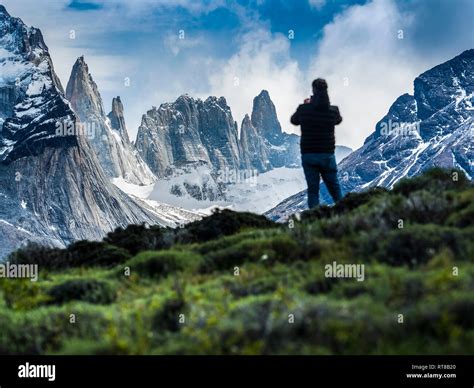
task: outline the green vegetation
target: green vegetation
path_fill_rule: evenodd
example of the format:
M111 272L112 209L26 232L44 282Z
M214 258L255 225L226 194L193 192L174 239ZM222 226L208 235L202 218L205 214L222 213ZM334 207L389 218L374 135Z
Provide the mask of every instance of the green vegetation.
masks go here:
M0 279L0 354L474 354L474 231L473 218L474 188L461 172L433 169L418 177L399 182L391 191L377 188L363 193L351 193L333 207L322 207L307 212L281 226L254 214L219 211L205 219L174 230L138 225L114 231L101 242L78 242L63 250L29 246L11 255L9 262L39 264L39 281ZM325 277L325 265L335 262L345 264L365 264L365 280Z

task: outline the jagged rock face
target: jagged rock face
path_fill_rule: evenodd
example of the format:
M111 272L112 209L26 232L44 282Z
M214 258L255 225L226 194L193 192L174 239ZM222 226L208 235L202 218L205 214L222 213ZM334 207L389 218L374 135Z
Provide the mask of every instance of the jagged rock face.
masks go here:
M361 190L378 185L391 188L401 179L419 174L429 168L436 166L448 168L457 168L463 170L468 178L472 179L472 167L471 132L474 127L473 111L474 93L474 50L470 49L450 60L427 71L414 80L414 97L406 94L398 98L390 108L386 116L377 123L375 132L368 137L362 147L348 156L339 164L339 176L345 192ZM302 191L267 213L272 219L282 219L290 214L304 209L306 205L304 198L307 194ZM327 193L323 195L324 201L329 201Z
M243 160L249 160L251 167L256 169L260 172L268 171L274 168L283 167L300 167L301 161L299 145L300 137L294 134L283 133L277 117L275 107L267 91L263 90L258 96L254 98L251 119L244 118L241 129L241 152Z
M113 185L105 174L86 136L71 132L57 133L57 124L66 121L74 126L77 118L63 95L63 90L54 72L49 54L39 31L26 27L19 19L11 18L0 5L0 62L3 69L8 69L2 75L2 88L10 90L16 98L13 105L1 112L4 119L0 140L0 237L0 258L26 241L38 241L44 244L62 246L78 239L100 239L107 232L119 226L147 222L151 224L174 225L159 217L153 209L145 209Z
M232 117L232 113L224 98L210 97L204 101L184 95L179 97L174 103L162 104L158 109L154 108L143 115L141 125L138 132L136 146L143 158L157 176L162 177L169 175L174 167L180 167L195 164L208 164L210 168L218 170L227 168L232 169L239 168L240 162L237 127Z
M0 59L0 95L1 99L0 108L0 162L5 163L10 163L17 159L28 155L41 153L45 147L66 146L76 146L76 139L72 136L65 136L59 139L55 136L57 122L70 122L72 118L72 112L61 94L62 88L53 68L52 62L40 30L25 26L21 20L10 16L2 5L0 7L0 48L2 48Z
M123 105L121 101L120 96L118 96L112 100L112 108L111 112L106 116L109 118L112 129L117 130L124 139L126 143L130 143L128 133L125 122Z
M247 114L243 120L239 139L237 125L233 119L231 111L224 98L210 97L204 101L192 98L186 95L180 97L173 103L162 104L159 108L153 108L144 115L138 132L136 145L143 158L158 177L167 180L174 179L177 183L171 186L174 195L181 196L187 193L197 200L225 200L225 186L230 183L223 177L244 172L248 175L254 175L279 167L300 167L299 136L282 133L275 109L267 91L263 91L255 98L251 119Z
M196 199L217 200L223 197L223 183L218 181L218 177L224 171L240 169L240 151L238 141L238 129L233 119L231 111L224 98L209 97L204 101L184 95L179 97L175 102L162 104L158 109L154 107L143 116L141 125L138 132L136 146L142 157L156 176L166 179L175 179L179 181L173 186L177 196L186 192Z
M282 133L281 126L278 120L275 107L270 98L269 94L265 89L260 94L253 99L253 108L251 116L251 124L258 130L260 134L272 144L277 145L281 145L282 141Z
M269 160L268 150L266 145L265 140L253 125L248 115L245 115L241 126L240 143L242 158L242 168L245 169L255 168L258 172L264 172L270 170L272 166Z
M107 117L104 112L102 98L85 62L83 57L79 57L74 65L66 90L66 95L84 128L104 170L109 178L122 178L130 183L139 184L150 184L155 180L153 175L136 151L130 142L125 124L123 113L123 106L119 97L114 99L112 103L112 110Z

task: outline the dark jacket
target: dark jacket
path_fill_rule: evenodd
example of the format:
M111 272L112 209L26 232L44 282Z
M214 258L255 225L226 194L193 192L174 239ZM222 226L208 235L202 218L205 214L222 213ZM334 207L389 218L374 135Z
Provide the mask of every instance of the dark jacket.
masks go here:
M301 153L335 153L335 125L341 123L342 119L337 106L325 105L316 104L312 98L311 102L300 105L291 118L291 123L295 125L301 125L301 133L302 133L300 145Z

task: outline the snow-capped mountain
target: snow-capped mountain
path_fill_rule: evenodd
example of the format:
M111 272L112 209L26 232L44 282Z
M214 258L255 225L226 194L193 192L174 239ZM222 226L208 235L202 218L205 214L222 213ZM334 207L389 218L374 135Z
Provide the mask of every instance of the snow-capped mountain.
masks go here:
M339 176L344 192L357 191L378 185L390 188L402 178L416 175L433 166L461 169L471 180L473 176L472 171L473 152L472 147L474 87L474 49L466 51L452 59L429 70L417 77L414 82L414 95L404 94L395 101L387 113L376 125L375 131L367 138L361 148L352 153L339 164ZM303 191L287 199L266 214L271 218L277 220L285 220L290 214L306 209L306 192ZM328 201L327 192L323 186L323 198Z
M223 192L224 186L218 180L219 171L235 170L240 168L240 151L238 145L238 137L237 126L232 117L231 111L224 98L209 97L204 101L184 95L178 98L174 103L165 103L158 108L154 107L144 115L138 131L136 143L137 149L152 171L158 178L175 181L171 187L172 194L179 196L188 195L199 200L217 200L223 198Z
M180 97L173 103L162 104L159 108L153 108L144 115L138 132L136 144L140 154L159 179L149 197L168 203L194 209L203 209L214 206L225 206L240 210L248 210L261 213L269 209L288 196L303 189L304 178L300 166L299 135L283 133L277 115L275 107L267 91L263 90L253 101L253 108L251 114L244 117L240 131L240 136L230 108L224 98L210 97L204 101L184 95ZM337 146L337 153L345 155L352 150L346 147Z
M241 127L241 133L240 142L244 164L247 162L247 168L252 168L256 169L260 172L268 171L275 168L286 167L300 167L301 161L299 146L299 136L295 134L289 134L282 131L280 123L278 119L275 107L267 91L263 89L260 94L254 98L251 116L246 115L243 120Z
M74 112L66 99L60 82L54 71L53 64L40 30L28 27L18 18L11 17L4 7L0 6L0 233L0 258L27 241L36 241L49 245L62 246L78 239L100 239L107 232L119 226L147 222L151 224L174 225L179 221L196 218L189 212L170 214L168 207L161 209L167 215L161 218L159 205L138 203L112 184L103 169L81 126L76 125L78 121Z
M298 142L299 136L283 133L277 118L276 111L267 91L263 91L254 100L251 118L247 115L243 121L239 138L237 123L233 119L231 110L224 97L210 97L205 100L195 99L187 95L180 96L174 103L165 103L158 108L154 107L144 115L138 132L136 144L138 150L151 169L160 179L155 188L154 196L171 203L191 203L195 200L201 201L203 207L230 202L236 197L230 193L234 185L255 178L261 173L280 167L295 167L300 164ZM193 206L200 207L195 202Z
M66 96L84 129L93 147L106 174L111 178L121 178L130 183L142 185L152 184L157 179L143 161L135 148L130 142L123 114L123 106L119 96L112 101L112 110L106 117L103 105L102 99L97 86L92 77L82 55L74 64L66 90Z

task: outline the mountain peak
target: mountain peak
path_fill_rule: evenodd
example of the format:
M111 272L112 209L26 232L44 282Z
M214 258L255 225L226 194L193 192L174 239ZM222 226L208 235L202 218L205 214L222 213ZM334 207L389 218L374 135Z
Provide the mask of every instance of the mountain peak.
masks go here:
M6 16L10 17L10 15L4 6L0 4L0 15L2 16Z
M84 72L88 73L88 66L86 62L85 63L84 55L78 57L75 62L73 66L73 72L86 71Z
M259 95L254 98L253 103L253 108L251 118L252 125L271 143L278 146L281 142L282 129L277 117L276 109L267 90L262 90Z
M76 61L72 69L71 74L66 89L66 97L71 103L75 111L79 116L80 120L84 122L89 120L92 117L101 117L105 116L101 97L98 88L91 75L87 64L84 59L84 56L80 56Z
M263 89L256 98L257 98L261 99L259 98L270 100L269 92L267 90Z
M111 126L113 129L118 131L124 138L127 143L130 142L125 122L123 110L123 105L121 101L120 96L118 96L112 99L112 109L108 116L110 120Z
M426 71L416 78L414 82L414 96L417 103L419 119L423 120L427 119L437 112L438 112L454 103L458 104L461 99L468 97L474 92L474 83L472 77L474 70L474 49L470 49L453 58ZM434 131L424 131L428 137Z
M467 58L474 58L474 49L468 49L461 53L458 57Z

